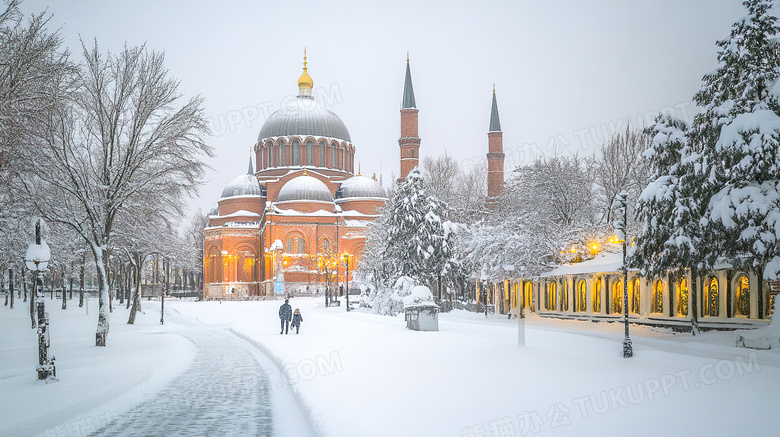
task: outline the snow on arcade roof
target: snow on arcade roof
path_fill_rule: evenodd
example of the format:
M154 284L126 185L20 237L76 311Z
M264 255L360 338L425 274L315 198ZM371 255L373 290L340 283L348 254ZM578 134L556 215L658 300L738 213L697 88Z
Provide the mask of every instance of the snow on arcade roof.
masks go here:
M592 259L578 263L565 264L539 276L544 277L579 274L607 272L616 272L622 270L622 253L611 253L601 252Z

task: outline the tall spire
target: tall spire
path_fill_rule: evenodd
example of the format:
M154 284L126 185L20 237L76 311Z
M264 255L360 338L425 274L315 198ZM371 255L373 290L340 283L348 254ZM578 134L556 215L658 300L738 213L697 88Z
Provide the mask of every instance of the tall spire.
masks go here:
M305 47L304 52L303 72L298 81L299 92L299 96L307 97L311 97L311 93L313 86L313 81L307 72L307 62L306 49Z
M416 106L413 89L411 75L410 71L409 56L407 51L407 61L406 72L402 104L402 109L416 108Z
M252 160L251 156L250 156L248 168L248 175L254 175L253 165L252 164Z
M496 205L499 198L503 190L504 176L504 161L505 155L503 152L503 134L501 130L494 83L493 88L492 104L489 131L488 135L488 151L487 155L488 165L488 206L492 207Z
M489 132L500 132L501 130L499 115L497 104L495 89L495 84L493 84L493 89L492 106L490 119Z

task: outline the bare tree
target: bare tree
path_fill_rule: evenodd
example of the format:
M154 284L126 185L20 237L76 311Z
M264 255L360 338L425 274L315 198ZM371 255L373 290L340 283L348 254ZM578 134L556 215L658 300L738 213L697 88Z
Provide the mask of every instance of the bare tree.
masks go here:
M100 294L96 346L105 346L109 327L109 282L106 268L107 254L117 219L131 212L125 206L142 203L144 199L163 199L167 208L181 209L183 199L198 187L206 167L200 158L213 152L202 140L208 129L203 115L201 97L190 98L179 106L178 82L170 77L164 66L164 55L142 47L126 48L117 55L102 55L96 42L92 48L83 47L84 65L77 71L75 92L61 96L61 103L50 113L45 130L37 134L35 146L24 157L25 168L16 179L17 193L31 203L45 219L71 227L87 244L95 261Z
M599 187L598 191L602 217L607 224L611 223L612 202L616 194L625 191L629 193L629 211L628 216L633 220L633 210L637 199L642 190L649 182L649 169L641 154L649 147L649 136L642 131L632 130L628 125L625 132L617 132L601 149L601 155L596 164L596 181Z

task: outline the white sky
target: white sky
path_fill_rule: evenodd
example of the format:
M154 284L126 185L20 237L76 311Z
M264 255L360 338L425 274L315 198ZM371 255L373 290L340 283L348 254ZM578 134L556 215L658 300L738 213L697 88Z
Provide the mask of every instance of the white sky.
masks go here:
M296 80L301 73L303 48L307 46L309 71L322 102L341 117L349 129L364 176L382 172L386 186L399 171L399 114L407 49L409 53L422 141L421 155L438 156L446 151L467 167L487 153L487 134L493 81L496 85L508 171L540 154L592 152L629 117L635 122L653 118L655 111L676 108L678 117L695 113L690 100L699 87L702 75L716 68L716 40L726 38L733 22L745 14L739 0L543 1L345 1L307 2L289 0L245 2L229 1L52 1L28 0L21 6L26 13L48 9L53 15L51 26L60 27L67 44L80 60L79 35L86 40L97 38L101 48L116 51L125 43L166 51L166 64L186 95L202 94L215 134L208 140L217 154L200 197L192 200L192 208L210 209L229 180L246 171L249 152L266 117L297 92Z

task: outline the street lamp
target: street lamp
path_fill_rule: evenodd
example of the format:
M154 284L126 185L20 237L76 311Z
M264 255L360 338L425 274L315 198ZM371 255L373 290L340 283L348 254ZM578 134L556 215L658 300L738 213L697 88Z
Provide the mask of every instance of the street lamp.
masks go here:
M50 248L41 237L43 220L37 219L35 225L35 242L29 245L26 253L25 260L26 267L30 270L34 272L33 296L35 296L35 307L37 311L38 321L38 339L39 363L37 370L39 380L48 380L56 377L56 370L54 364L55 357L49 358L48 349L50 345L48 315L45 311L45 301L42 294L38 289L38 279L39 273L47 268L50 257Z
M623 258L622 266L623 272L623 307L624 317L625 337L623 343L623 358L629 358L633 356L632 342L629 336L628 298L627 281L627 269L626 260L627 256L626 235L627 209L626 205L627 201L628 193L624 191L617 194L614 199L613 206L616 210L617 216L613 223L617 239L622 240Z

